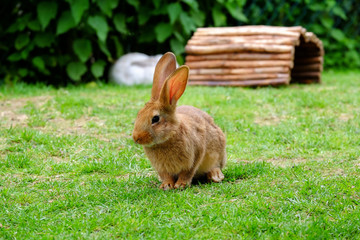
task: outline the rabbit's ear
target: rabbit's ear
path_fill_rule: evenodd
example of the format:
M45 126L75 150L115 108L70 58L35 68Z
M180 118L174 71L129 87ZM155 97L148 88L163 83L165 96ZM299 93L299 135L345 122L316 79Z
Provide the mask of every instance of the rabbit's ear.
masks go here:
M151 94L151 99L155 100L159 99L160 92L163 85L168 76L175 71L176 67L176 58L174 54L170 52L166 52L161 58L156 65L153 80L153 84Z
M167 78L161 91L159 100L161 101L164 106L167 106L176 107L177 100L181 97L185 90L187 84L189 72L189 70L188 66L184 65L180 67Z

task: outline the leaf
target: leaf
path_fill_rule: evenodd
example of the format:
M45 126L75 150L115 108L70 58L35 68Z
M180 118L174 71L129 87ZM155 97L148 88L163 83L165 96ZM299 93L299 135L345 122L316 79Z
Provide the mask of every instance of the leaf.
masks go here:
M204 26L204 24L206 16L204 12L198 11L200 12L194 11L190 11L190 17L195 25L196 26Z
M149 10L151 9L147 10L152 12L148 12L148 14L153 16L162 15L166 15L168 13L167 6L168 5L164 4L159 7L160 8L154 9L153 11ZM146 9L145 7L144 9Z
M89 9L89 0L67 0L70 6L71 12L72 15L76 24L78 24L80 21L85 11Z
M92 48L90 40L86 39L78 39L74 41L73 45L73 49L76 54L79 58L81 62L86 62L91 55L92 51Z
M315 33L320 34L324 34L326 31L326 29L320 24L312 24L309 28L309 30Z
M139 25L143 25L148 22L148 21L151 16L151 14L154 14L155 16L155 13L150 11L149 9L145 8L141 8L138 12L138 21Z
M39 31L41 30L41 26L39 21L36 19L35 20L29 21L27 24L28 28L33 31Z
M105 18L103 16L97 15L96 16L92 16L88 18L88 24L95 30L97 35L100 40L100 41L105 42L106 40L109 29L108 30L108 25Z
M128 31L126 25L125 19L125 15L121 14L115 14L113 22L114 22L115 28L117 31L123 34L128 34Z
M37 5L37 12L38 18L43 29L45 29L48 25L50 21L56 17L57 11L58 6L56 2L50 1L46 1L48 2L42 2Z
M226 24L226 15L222 13L222 11L217 7L216 7L212 9L212 19L213 17L214 24L216 27L221 26L227 25Z
M28 74L28 69L24 68L22 68L18 70L19 75L22 77L26 77Z
M275 7L277 6L273 6L275 5L270 2L271 1L266 1L265 4L265 8L267 12L273 12Z
M74 28L76 25L74 20L70 12L71 11L64 11L58 21L56 33L56 35L58 35L62 34L66 32L72 28Z
M16 23L11 24L7 30L5 31L8 33L13 33L18 31L22 31L25 27L25 26L24 24L22 30L21 27L18 21L14 22Z
M119 0L100 0L102 1L97 1L96 0L97 4L103 13L110 17L112 16L112 10L118 6L118 4Z
M192 9L197 11L199 10L199 6L197 1L195 0L181 0L184 2L189 5Z
M50 47L53 42L55 38L55 36L49 32L40 32L35 35L34 41L37 46L41 48L48 47Z
M355 50L350 50L352 51L347 51L345 54L345 58L349 60L351 65L355 68L359 68L360 66L360 56L359 52Z
M46 75L48 75L51 73L46 69L45 65L45 61L39 56L32 58L32 63L38 70Z
M325 17L320 18L320 20L323 26L327 29L331 29L334 23L334 21L331 17L327 16L323 16Z
M81 80L81 76L87 71L87 68L85 64L80 62L71 62L67 65L66 70L68 75L72 80L77 81Z
M18 35L15 41L15 47L18 51L19 50L25 47L30 41L30 39L28 35L24 33L23 33L19 35Z
M178 32L176 31L175 30L174 35L179 41L184 42L185 42L185 41L184 37Z
M135 7L136 10L138 10L140 3L140 1L138 0L126 0L128 4L133 5L131 6Z
M11 62L15 62L18 61L22 59L22 57L20 53L21 52L16 52L12 53L7 59Z
M116 58L118 58L124 54L124 50L122 45L121 44L119 40L116 36L112 36L111 38L113 41L115 46L116 52Z
M343 20L347 20L347 18L346 14L343 9L339 6L338 5L333 8L333 13L337 16L341 17Z
M156 38L159 43L160 43L164 42L167 38L171 36L172 32L172 25L168 23L160 23L156 25L155 30Z
M10 33L19 32L23 31L27 25L30 20L31 16L32 17L31 13L29 13L17 18L15 22L11 24L9 28L7 28L6 32Z
M188 16L185 12L182 12L180 15L180 21L186 34L191 34L191 31L197 30L196 29L195 23L194 23L192 18Z
M313 10L314 11L324 11L325 8L326 10L326 6L325 2L313 2L308 4L309 9Z
M31 51L34 49L35 45L34 41L29 42L25 47L24 47L20 53L21 54L21 58L25 60L27 60L28 57Z
M177 62L179 65L183 65L184 63L184 59L182 55L177 55L176 58Z
M171 24L175 24L174 23L178 18L179 17L181 12L182 12L182 8L180 4L180 3L176 2L178 3L173 3L168 5L167 10L168 10L168 14L170 21Z
M342 31L338 29L331 29L330 33L333 38L340 42L343 41L346 37Z
M155 8L159 8L162 0L154 0L152 1L155 7Z
M97 78L101 77L102 76L103 76L104 71L106 63L106 62L102 60L99 60L97 61L91 65L91 71L93 75Z
M100 49L109 59L111 58L111 54L108 49L105 43L99 40L98 43Z
M227 2L225 5L226 8L229 12L231 16L237 20L244 22L248 22L248 20L247 18L242 11L242 9L238 6L236 2Z
M185 52L184 43L175 38L176 39L172 39L170 40L170 44L171 50L176 54L174 55L179 55Z
M44 60L41 57L37 56L38 57L34 57L32 60L33 65L40 70L45 70L45 64Z

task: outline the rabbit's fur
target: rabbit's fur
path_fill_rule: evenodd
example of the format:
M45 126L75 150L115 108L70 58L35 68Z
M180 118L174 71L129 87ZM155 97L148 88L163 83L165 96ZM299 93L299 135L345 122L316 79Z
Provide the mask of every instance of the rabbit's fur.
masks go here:
M166 53L158 62L155 69L151 98L139 112L136 119L133 134L133 138L136 143L143 145L146 154L162 180L160 187L165 190L175 188L182 188L190 184L194 176L206 175L208 179L218 183L223 180L224 176L221 171L226 162L225 141L225 137L220 128L216 126L212 118L206 113L192 106L184 106L176 107L176 103L185 90L188 78L189 70L188 66L182 66L176 69L176 62L174 54L170 53Z

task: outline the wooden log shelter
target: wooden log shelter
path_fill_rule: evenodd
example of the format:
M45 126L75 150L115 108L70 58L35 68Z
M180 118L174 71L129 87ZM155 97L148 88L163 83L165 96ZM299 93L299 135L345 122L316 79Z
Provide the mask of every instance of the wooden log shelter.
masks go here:
M260 26L239 26L237 27L224 27L198 28L192 37L188 42L185 49L187 54L185 64L190 67L189 85L232 86L256 86L289 84L294 82L305 83L319 83L321 80L321 74L323 67L323 62L324 50L321 40L317 38L315 34L300 26L290 27Z

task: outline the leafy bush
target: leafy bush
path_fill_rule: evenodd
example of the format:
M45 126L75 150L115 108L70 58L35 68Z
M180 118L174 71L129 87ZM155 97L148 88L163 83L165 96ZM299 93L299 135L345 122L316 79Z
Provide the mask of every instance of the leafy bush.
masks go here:
M150 1L130 0L59 0L31 0L29 1L6 1L1 10L0 31L0 80L7 82L15 82L19 80L30 82L43 82L56 85L63 85L69 83L86 82L98 79L106 81L109 68L114 61L126 52L137 51L152 54L171 50L179 56L179 62L183 61L184 46L197 27L255 24L280 25L301 25L314 32L323 40L326 51L326 67L360 67L359 26L359 3L349 0L336 3L334 0L314 3L310 0L301 0L285 1L281 0L267 1L223 0L212 1L198 0L183 0L173 1L158 0Z
M334 0L323 1L303 0L294 0L290 1L278 0L266 1L248 2L244 7L244 13L249 19L248 24L258 24L286 26L300 25L313 32L322 40L325 50L325 67L356 68L360 67L360 2L355 0L336 1Z

